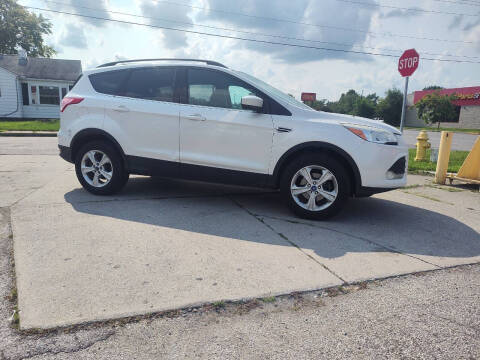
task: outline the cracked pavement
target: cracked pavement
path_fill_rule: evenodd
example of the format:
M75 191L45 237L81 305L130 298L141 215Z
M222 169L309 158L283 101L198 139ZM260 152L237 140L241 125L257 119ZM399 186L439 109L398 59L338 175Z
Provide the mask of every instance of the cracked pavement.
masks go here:
M409 188L351 202L343 215L328 222L305 221L291 215L274 192L177 181L134 177L122 194L106 198L93 197L80 189L70 165L59 159L54 148L56 138L0 138L0 206L1 296L7 299L14 284L12 251L15 245L16 279L19 292L20 324L23 331L13 330L7 320L13 312L14 301L1 301L0 359L39 358L150 358L154 357L249 358L260 352L265 358L358 357L478 358L479 303L478 265L446 269L453 266L480 262L480 195L467 188L456 188L455 192L431 185L428 177L411 176ZM302 295L284 296L272 303L250 300L298 291L308 291ZM364 280L393 277L411 273L415 275L364 284ZM216 309L201 304L215 302L222 305ZM34 328L50 329L45 332L31 333ZM223 307L221 300L238 300ZM341 290L319 290L339 285Z

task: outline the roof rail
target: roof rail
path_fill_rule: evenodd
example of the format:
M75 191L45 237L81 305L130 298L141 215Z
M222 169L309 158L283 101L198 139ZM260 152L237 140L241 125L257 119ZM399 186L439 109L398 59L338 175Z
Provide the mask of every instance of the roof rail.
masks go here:
M207 64L208 65L218 66L220 67L227 68L226 66L220 63L215 61L196 59L186 59L164 58L154 58L152 59L145 59L127 60L123 60L112 62L107 63L97 66L97 68L112 66L123 63L137 62L158 61L179 61L202 62Z

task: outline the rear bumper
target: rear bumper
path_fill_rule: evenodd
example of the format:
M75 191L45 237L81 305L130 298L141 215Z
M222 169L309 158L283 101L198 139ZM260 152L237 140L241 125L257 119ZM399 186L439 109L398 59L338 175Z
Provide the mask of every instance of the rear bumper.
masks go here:
M59 145L58 145L60 153L59 151L59 153L60 157L69 162L73 163L73 160L71 155L71 151L70 147Z

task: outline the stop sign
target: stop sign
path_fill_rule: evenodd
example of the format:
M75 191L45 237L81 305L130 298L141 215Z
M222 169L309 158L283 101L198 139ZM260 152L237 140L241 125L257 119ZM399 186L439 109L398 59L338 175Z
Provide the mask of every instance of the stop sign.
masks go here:
M419 62L419 55L416 51L415 49L409 49L404 52L400 58L398 64L398 70L403 77L407 77L412 75L416 70L418 68Z

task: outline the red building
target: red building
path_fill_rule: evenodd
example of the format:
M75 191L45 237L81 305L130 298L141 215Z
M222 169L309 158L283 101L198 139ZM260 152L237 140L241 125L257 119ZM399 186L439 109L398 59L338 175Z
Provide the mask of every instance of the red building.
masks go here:
M416 109L410 108L425 96L434 92L438 92L442 95L450 95L454 94L459 98L453 103L458 106L459 116L455 122L443 123L440 126L447 127L452 127L478 129L480 128L480 86L475 87L470 87L433 90L417 91L407 96L407 104L409 108L406 115L406 126L425 126L425 123L420 119L418 119Z

